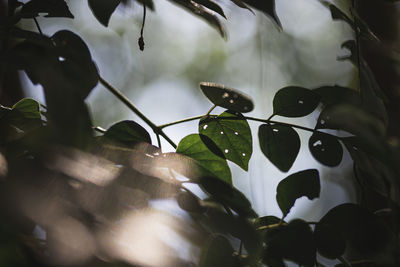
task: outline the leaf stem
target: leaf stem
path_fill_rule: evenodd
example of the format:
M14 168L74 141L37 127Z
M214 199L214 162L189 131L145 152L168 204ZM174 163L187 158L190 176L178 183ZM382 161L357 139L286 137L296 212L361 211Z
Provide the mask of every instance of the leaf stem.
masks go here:
M149 126L150 126L155 133L160 135L161 136L169 143L170 143L172 147L176 149L176 144L163 132L161 128L157 126L141 112L140 112L130 100L117 89L110 84L99 75L99 80L102 85L107 89L123 103L132 111L139 117Z
M191 121L195 120L200 119L203 117L204 117L204 115L200 115L200 116L191 117L184 119L180 120L165 124L157 126L160 128L160 129L182 123Z
M209 116L212 111L216 108L216 105L214 104L205 115L205 116Z
M142 24L140 32L140 36L138 40L139 47L142 52L144 49L144 44L145 46L143 34L144 30L145 23L146 17L146 7L145 0L143 2L143 15Z
M343 264L347 267L351 267L351 264L345 259L341 256L340 255L337 259Z

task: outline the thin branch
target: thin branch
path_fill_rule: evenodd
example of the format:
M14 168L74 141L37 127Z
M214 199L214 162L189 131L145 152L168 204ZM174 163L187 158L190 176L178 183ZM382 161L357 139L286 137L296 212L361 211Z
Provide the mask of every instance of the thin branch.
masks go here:
M37 17L33 17L33 19L38 30L41 36L42 34L43 36L43 33L39 24L36 18Z
M209 110L206 114L205 116L209 116L212 111L216 108L216 107L215 103Z
M161 128L157 127L151 120L146 117L143 113L138 110L132 102L117 89L110 84L100 76L99 75L99 80L102 85L107 89L123 103L132 111L139 117L148 125L150 126L155 133L160 135L169 143L176 149L176 144L163 132Z
M200 119L205 116L203 115L199 115L201 116L197 116L184 119L180 120L165 124L157 126L160 128L160 129L182 123L191 121L195 120Z
M351 267L351 264L345 259L341 256L340 255L337 259L344 265L347 267Z

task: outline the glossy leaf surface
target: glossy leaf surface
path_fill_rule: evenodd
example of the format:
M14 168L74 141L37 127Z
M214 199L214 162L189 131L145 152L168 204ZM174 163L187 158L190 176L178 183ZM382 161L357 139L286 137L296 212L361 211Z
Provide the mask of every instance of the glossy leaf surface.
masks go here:
M309 169L292 174L285 178L278 184L276 198L279 206L285 217L288 214L298 198L305 196L311 200L315 198L319 197L320 191L321 186L320 185L319 172L315 169Z
M241 114L237 115L228 111L221 114L217 117L205 117L200 120L199 127L199 133L209 137L218 147L224 154L225 158L237 164L246 171L248 170L248 163L252 154L252 137L250 128L248 123L243 117Z
M320 132L314 132L310 138L308 143L309 149L314 158L322 164L326 165L330 167L334 167L340 164L343 154L343 149L340 143L337 138L331 135Z
M296 131L292 128L287 126L279 125L274 125L264 124L259 127L258 136L261 150L266 157L281 171L286 172L290 169L296 159L300 149L300 140L299 136Z
M176 152L187 156L192 158L202 167L209 172L228 184L232 183L231 177L231 173L226 160L215 154L208 147L212 145L207 146L204 141L211 143L210 144L214 143L206 136L201 136L197 134L192 134L183 138L178 145Z
M311 90L300 87L291 86L280 89L275 95L273 101L273 114L288 117L302 117L307 115L314 111L318 105L320 100L320 96L316 93Z
M221 84L212 83L208 82L200 82L200 88L207 98L214 104L225 108L229 110L236 111L242 113L244 113L252 111L254 107L253 101L247 96L240 92L235 89L229 88Z

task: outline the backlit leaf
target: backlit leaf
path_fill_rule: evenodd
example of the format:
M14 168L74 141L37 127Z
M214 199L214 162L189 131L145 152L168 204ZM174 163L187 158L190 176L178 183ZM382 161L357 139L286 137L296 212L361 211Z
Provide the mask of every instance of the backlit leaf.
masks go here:
M195 2L217 13L223 17L226 18L226 17L221 7L215 2L211 0L192 0Z
M288 117L300 117L305 116L309 114L315 110L319 103L320 97L317 93L305 88L293 86L289 86L281 89L275 94L273 101L273 114Z
M322 164L332 167L339 165L342 159L343 153L343 149L337 138L331 135L320 132L314 132L310 138L308 144L310 151L314 158Z
M266 157L279 169L284 172L287 172L291 167L296 159L300 149L300 139L298 134L293 128L286 126L275 124L276 125L264 124L259 127L258 136L261 150Z
M203 19L219 31L220 35L224 38L226 38L226 33L225 28L224 26L216 16L210 11L206 8L192 0L188 1L184 0L170 0L173 2L179 5L195 15L198 16Z
M126 120L117 123L113 125L105 132L104 137L108 140L117 142L127 146L132 147L141 142L151 143L151 138L148 132L140 125L133 121Z
M228 184L232 184L231 173L227 163L225 159L221 158L222 152L221 155L217 155L208 148L210 147L203 142L207 142L214 143L206 136L201 136L197 134L192 134L183 138L178 145L176 152L185 155L194 159L197 163L211 174L217 177Z
M107 27L111 16L119 4L120 4L121 0L88 0L88 2L89 6L97 20L102 24Z
M311 200L315 198L319 197L320 191L320 183L319 174L316 169L310 169L302 171L290 175L284 179L278 184L276 198L279 206L285 217L288 214L298 198L305 196Z
M254 107L252 100L247 96L240 92L235 89L226 87L221 84L212 83L208 82L200 82L200 88L207 98L214 104L225 108L229 110L238 111L236 112L244 113L252 111Z
M244 119L240 120L243 116L240 114L237 115L228 111L221 114L217 117L205 117L200 120L199 127L199 133L209 137L218 147L224 154L225 158L237 164L246 171L248 170L248 163L252 154L252 137L250 128L248 122Z
M61 17L74 18L73 14L70 11L67 4L64 0L31 0L24 5L21 9L21 16L24 18L31 18L39 16L40 13L46 13L45 17Z

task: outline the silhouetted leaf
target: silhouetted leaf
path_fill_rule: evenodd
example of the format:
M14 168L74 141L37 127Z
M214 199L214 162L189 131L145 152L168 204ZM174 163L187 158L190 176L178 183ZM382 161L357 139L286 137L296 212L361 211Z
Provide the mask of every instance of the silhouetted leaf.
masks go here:
M228 111L221 114L217 117L204 117L200 120L199 127L199 133L209 137L218 147L224 154L225 158L237 164L246 171L248 170L248 163L252 154L252 137L250 128L247 121L243 117L241 114L236 115ZM243 120L239 120L239 118L243 118Z
M333 86L325 86L319 87L313 90L315 92L320 95L321 99L322 100L320 100L323 105L328 106L343 103L349 103L355 105L361 105L361 100L360 95L357 91L350 88L343 87L341 86L335 85Z
M201 136L197 134L192 134L183 138L178 145L176 152L187 156L192 158L202 167L209 172L228 184L232 183L230 170L227 164L226 160L215 154L204 144L204 140L208 140L208 142L213 143L207 136Z
M88 4L94 15L100 23L107 27L111 16L117 7L121 2L121 0L88 0Z
M312 155L314 156L314 158L322 164L332 167L339 165L342 159L343 153L343 149L337 138L331 135L320 132L314 132L312 136L310 137L308 145Z
M220 35L224 38L226 38L226 33L225 28L218 18L207 9L201 5L193 1L179 0L170 0L173 2L179 5L192 13L197 16L198 16L203 19L219 31Z
M319 174L316 169L310 169L302 171L290 175L281 181L278 185L276 198L279 206L285 217L287 215L297 199L304 196L311 200L315 198L319 197L320 191L320 185Z
M238 190L231 185L225 182L214 177L205 176L200 179L199 183L204 189L206 191L211 194L213 198L226 205L236 212L240 215L246 217L256 217L257 215L251 207L251 204L247 198Z
M245 3L241 0L231 0L233 3L242 8L247 9L252 13L255 14L253 10Z
M226 87L221 84L212 83L208 82L200 82L200 88L207 98L214 104L225 108L229 110L238 111L236 112L244 113L252 111L254 107L252 100L247 96L240 92L235 89Z
M291 221L288 225L283 225L278 228L268 230L265 237L265 241L267 246L264 257L267 263L272 260L276 263L272 266L285 266L279 264L279 259L285 259L293 261L302 266L312 267L315 266L316 256L316 247L312 230L308 224L304 221L298 219Z
M309 114L315 110L318 105L320 100L320 96L316 93L311 90L300 87L291 86L280 89L275 95L273 101L273 114L288 117L300 117L305 116Z
M318 251L321 255L327 258L331 259L335 259L339 257L344 254L346 247L346 243L345 238L341 232L337 230L337 228L333 225L327 224L323 224L319 223L315 228L314 233L316 243Z
M237 259L232 256L234 251L230 243L224 236L220 235L211 235L205 247L204 247L200 258L199 267L223 266L239 267L240 265Z
M259 127L258 136L261 150L266 157L281 171L286 172L290 169L297 157L300 147L300 139L297 133L293 128L286 126L276 124L276 125L263 124Z
M378 217L367 210L356 204L346 203L335 207L328 212L317 224L315 230L318 240L318 250L324 255L331 256L335 256L342 252L343 248L342 246L340 251L338 248L333 248L331 242L337 242L337 245L343 246L341 239L345 239L350 247L361 256L370 256L375 255L384 249L389 243L391 237L387 227L385 225ZM328 230L338 235L338 238L332 237L332 235L324 232Z
M24 18L31 18L39 16L40 13L47 13L44 17L61 17L74 18L73 14L70 11L67 4L64 0L32 0L23 5L21 9L21 16Z
M355 10L353 10L355 22L357 22L355 26L354 20L347 15L341 10L334 5L324 1L323 3L327 6L328 6L331 12L332 19L345 21L353 30L356 25L358 29L356 29L360 32L360 36L366 39L376 41L380 41L378 37L371 31L366 23L357 15Z
M275 6L275 0L266 0L262 1L256 0L242 0L242 1L251 6L261 11L269 17L276 25L280 30L282 27L281 23L276 13Z
M129 147L132 147L141 142L151 143L151 138L148 132L140 125L133 121L126 120L117 123L113 125L105 132L104 137L108 140L114 141L125 145Z
M218 4L211 0L192 0L195 2L217 13L226 19L226 17L223 11L223 10Z

